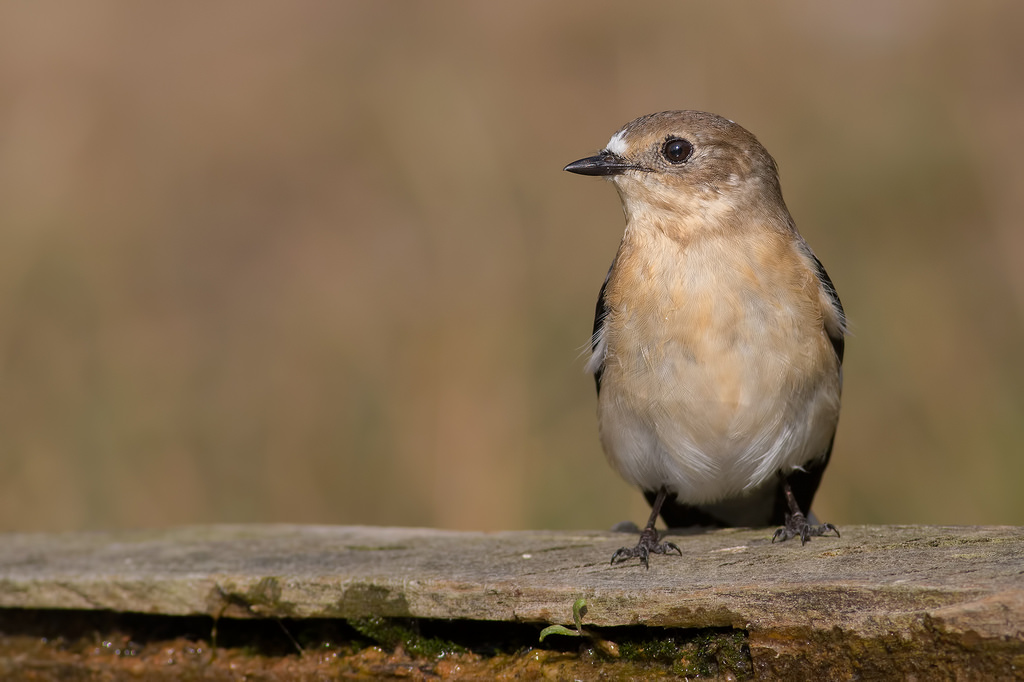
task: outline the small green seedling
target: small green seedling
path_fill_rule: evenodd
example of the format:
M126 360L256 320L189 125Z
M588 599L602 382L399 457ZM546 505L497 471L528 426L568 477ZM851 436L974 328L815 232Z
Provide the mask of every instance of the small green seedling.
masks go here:
M556 634L579 637L584 635L582 627L582 616L587 612L587 606L584 598L578 598L573 605L573 615L575 626L575 631L560 625L552 625L543 629L540 634L539 639L542 642L546 636Z

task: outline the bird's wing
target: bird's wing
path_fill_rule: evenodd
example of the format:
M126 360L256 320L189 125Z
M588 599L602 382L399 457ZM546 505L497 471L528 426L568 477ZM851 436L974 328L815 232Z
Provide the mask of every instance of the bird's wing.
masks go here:
M815 273L834 312L831 320L826 320L825 328L837 357L841 382L845 343L846 319L843 307L835 287L821 262L804 242L803 247L813 262L815 269ZM808 514L812 502L830 458L835 436L834 432L827 448L822 455L790 473L786 478L801 510ZM777 490L775 507L770 524L776 525L785 523L785 515L788 510L788 505L780 482Z
M843 361L845 342L844 337L846 325L846 316L838 294L830 278L821 262L808 247L806 249L815 266L815 273L835 312L836 323L832 325L826 324L826 329L841 367Z
M587 372L594 375L597 392L600 393L601 381L607 350L607 344L605 336L604 322L608 312L605 302L605 293L614 263L606 275L600 290L595 311L595 316L591 341L591 357L588 361L585 368Z

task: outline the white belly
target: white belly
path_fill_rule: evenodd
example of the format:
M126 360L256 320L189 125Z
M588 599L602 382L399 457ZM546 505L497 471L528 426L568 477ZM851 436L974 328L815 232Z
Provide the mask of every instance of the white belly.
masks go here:
M769 385L756 379L742 385L737 400L708 388L714 377L696 367L692 371L675 373L678 380L666 384L660 396L625 394L614 381L604 381L598 405L602 445L613 466L628 482L650 491L665 485L683 502L702 505L746 494L768 481L780 470L786 473L824 454L834 433L838 414L838 387L808 384L792 395L787 381Z

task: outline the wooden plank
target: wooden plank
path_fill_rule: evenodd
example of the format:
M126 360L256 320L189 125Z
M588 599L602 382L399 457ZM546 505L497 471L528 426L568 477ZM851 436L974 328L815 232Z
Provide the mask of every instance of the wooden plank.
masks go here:
M571 623L571 603L582 596L588 603L587 623L602 626L642 625L686 628L728 626L755 632L827 632L835 628L865 638L929 628L981 637L1024 641L1024 527L844 526L842 538L816 538L803 547L797 542L771 544L767 530L725 530L674 538L684 556L654 556L647 571L635 561L613 566L608 561L615 548L633 542L633 536L608 532L459 532L409 528L222 525L161 530L56 534L9 534L0 536L0 607L32 609L93 609L173 615L202 614L236 617L347 618L370 616Z

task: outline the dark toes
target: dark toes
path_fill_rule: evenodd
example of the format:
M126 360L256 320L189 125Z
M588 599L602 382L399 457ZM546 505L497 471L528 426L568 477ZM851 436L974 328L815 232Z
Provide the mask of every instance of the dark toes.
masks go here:
M618 562L633 558L639 558L641 563L647 568L649 568L649 552L648 548L640 544L631 548L623 547L617 550L613 555L610 563L613 565Z
M645 567L649 569L649 557L650 553L659 554L667 554L673 551L682 557L681 549L672 542L657 542L657 533L643 532L641 536L636 546L631 548L625 547L616 550L611 559L612 565L630 558L638 558Z

